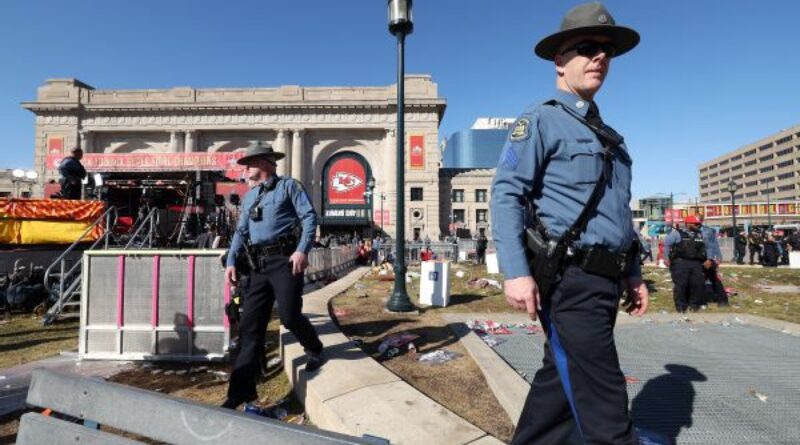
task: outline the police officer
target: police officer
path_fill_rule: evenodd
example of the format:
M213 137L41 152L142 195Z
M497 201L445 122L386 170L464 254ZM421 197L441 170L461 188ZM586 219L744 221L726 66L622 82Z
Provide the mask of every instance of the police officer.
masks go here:
M722 260L722 255L716 233L714 230L704 225L702 216L696 216L703 238L704 243L706 250L706 259L703 265L704 277L710 284L712 301L716 303L721 307L725 307L729 306L727 294L718 272L718 267Z
M478 237L476 241L476 247L477 261L480 266L486 264L486 251L488 247L488 240L485 234L481 232Z
M744 264L746 245L747 247L747 239L744 231L737 233L735 240L735 258L736 264L742 265Z
M265 334L273 304L277 300L281 323L294 334L305 349L307 357L305 372L315 372L322 364L322 343L310 322L301 312L305 268L316 226L316 214L303 185L297 180L276 176L276 162L284 157L283 153L274 152L270 145L255 143L250 146L238 163L247 166L250 178L258 184L246 194L242 203L242 213L232 240L225 273L227 283L236 284L236 261L249 254L256 270L251 271L245 293L242 318L240 324L241 350L235 362L224 407L233 408L257 398L256 381L264 351ZM303 229L297 237L295 229L298 223Z
M66 157L61 160L58 167L59 176L59 181L61 188L61 197L65 199L81 199L81 182L88 175L80 161L84 153L81 148L76 147L71 150L71 156Z
M690 215L685 218L686 230L675 228L665 237L665 256L672 275L674 303L677 311L684 314L688 309L694 312L700 309L705 302L705 285L704 264L708 258L704 235L700 227L700 219L694 215Z
M749 252L749 264L752 265L754 264L754 256L757 255L758 257L758 263L761 264L762 262L762 239L760 235L756 230L752 229L747 239L748 246Z
M532 319L540 318L547 335L543 367L536 374L515 432L512 444L561 444L579 436L584 443L639 444L629 416L625 378L620 366L612 333L623 288L629 293L628 312L642 316L648 305L648 291L642 280L638 256L631 248L637 238L630 209L631 159L619 135L613 145L595 131L617 134L602 122L594 97L604 83L612 58L628 52L640 42L635 30L616 25L609 12L599 2L576 6L566 14L559 31L541 40L534 49L538 56L555 64L557 90L549 102L531 106L516 120L505 144L493 183L491 207L493 233L508 303L518 309L527 311ZM598 202L584 229L570 248L560 278L543 297L527 261L525 232L533 223L542 227L549 240L558 240L574 225L590 198L601 174L607 176ZM617 266L628 262L629 268L608 270L607 265ZM607 148L610 168L603 159Z

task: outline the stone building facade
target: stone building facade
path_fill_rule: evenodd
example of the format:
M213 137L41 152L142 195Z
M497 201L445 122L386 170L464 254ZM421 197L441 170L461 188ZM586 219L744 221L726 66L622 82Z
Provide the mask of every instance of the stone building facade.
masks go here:
M324 225L365 225L371 220L394 237L396 192L396 85L372 87L302 87L199 89L184 87L167 89L101 90L75 79L50 79L39 88L36 100L21 105L36 115L35 138L35 168L44 183L57 178L56 164L73 147L80 146L85 152L84 164L90 172L129 174L158 172L193 173L216 171L234 180L244 175L235 162L253 140L270 143L287 157L278 164L278 174L294 177L304 182ZM446 107L446 101L438 95L437 84L427 75L408 75L406 79L405 141L406 205L418 212L406 211L407 237L419 232L437 238L440 229L438 128ZM355 165L364 177L338 176L334 184L328 181L336 175L331 161L345 159L353 161L340 164ZM374 200L360 193L371 178L375 179ZM337 187L347 191L349 198L337 201L328 194ZM422 200L411 202L411 189L425 190ZM378 215L381 201L385 212Z
M491 197L491 186L495 173L495 169L444 168L439 171L439 187L441 207L439 218L442 233L465 236L474 236L482 232L491 239L491 230L489 204Z

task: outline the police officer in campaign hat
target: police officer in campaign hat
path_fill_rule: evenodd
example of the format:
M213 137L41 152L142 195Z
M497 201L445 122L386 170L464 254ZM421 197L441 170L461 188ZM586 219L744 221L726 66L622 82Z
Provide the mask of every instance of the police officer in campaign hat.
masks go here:
M224 407L233 408L257 398L256 381L264 351L265 335L273 304L277 300L281 323L297 337L307 354L306 372L316 371L322 364L322 344L310 321L301 313L304 274L316 227L316 214L303 186L298 180L276 176L277 161L285 155L274 151L272 147L259 142L251 145L238 163L248 167L249 178L257 184L245 196L242 202L242 212L231 243L225 274L227 283L236 284L237 264L249 264L250 274L245 291L242 316L239 327L241 348L235 362Z
M623 291L627 291L626 309L637 316L646 313L649 292L642 280L631 210L631 158L622 137L603 122L594 99L604 82L613 58L632 50L640 41L637 31L617 25L609 12L599 3L587 3L571 9L564 18L559 31L541 40L534 49L538 56L554 63L557 89L549 101L529 107L516 121L501 155L493 185L491 204L493 234L501 270L505 277L504 290L508 303L541 321L547 335L543 367L536 374L515 432L512 444L562 444L574 439L584 443L639 444L629 416L625 377L621 370L612 333Z
M705 285L704 264L708 258L706 242L704 234L700 227L701 223L699 218L694 215L690 215L685 218L686 229L674 228L665 238L664 243L667 262L671 272L673 283L673 292L675 307L678 312L684 313L688 310L697 311L705 302Z

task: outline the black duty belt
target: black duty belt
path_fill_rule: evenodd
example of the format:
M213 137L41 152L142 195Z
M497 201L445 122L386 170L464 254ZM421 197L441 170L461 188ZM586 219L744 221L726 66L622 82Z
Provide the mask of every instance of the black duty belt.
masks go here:
M616 280L621 278L627 269L629 260L626 254L615 253L603 247L590 247L592 248L572 249L571 254L567 258L568 264L577 266L587 273L602 276L611 279Z
M263 257L279 255L289 255L294 252L297 246L297 241L295 237L285 237L278 240L278 242L269 244L264 243L253 245L251 248L254 255L259 257Z

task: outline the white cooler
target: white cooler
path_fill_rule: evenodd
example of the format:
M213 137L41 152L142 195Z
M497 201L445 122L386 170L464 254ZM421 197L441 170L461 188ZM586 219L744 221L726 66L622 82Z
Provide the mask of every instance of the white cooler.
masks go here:
M421 262L420 293L419 301L420 305L447 307L449 303L450 293L449 273L450 262L427 261Z
M800 251L793 251L789 253L789 264L790 268L796 269L800 268Z
M485 259L487 271L488 274L500 274L498 258L496 253L487 253Z

